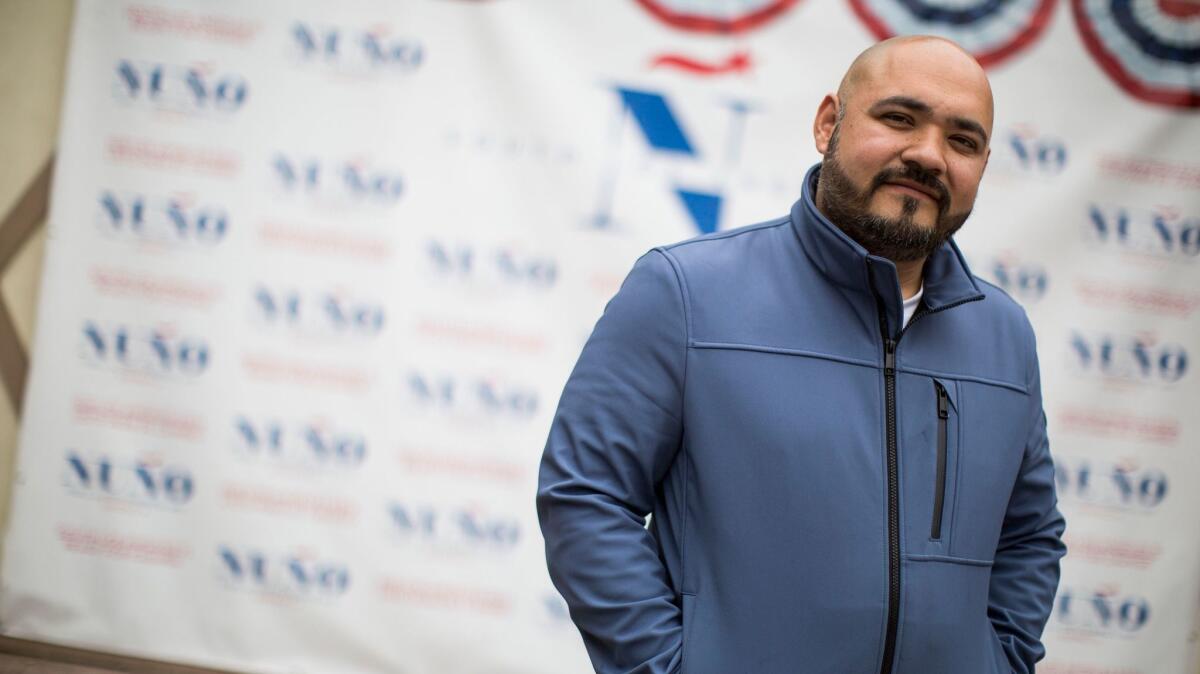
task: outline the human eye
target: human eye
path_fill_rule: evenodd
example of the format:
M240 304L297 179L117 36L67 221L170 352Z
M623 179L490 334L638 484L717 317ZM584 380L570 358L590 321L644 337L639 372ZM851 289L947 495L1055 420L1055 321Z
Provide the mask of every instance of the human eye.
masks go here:
M973 139L967 136L957 135L951 138L951 140L962 147L972 152L978 149L978 143Z
M898 112L891 111L893 112L884 112L881 116L882 119L894 123L902 125L912 125L912 119L908 115Z

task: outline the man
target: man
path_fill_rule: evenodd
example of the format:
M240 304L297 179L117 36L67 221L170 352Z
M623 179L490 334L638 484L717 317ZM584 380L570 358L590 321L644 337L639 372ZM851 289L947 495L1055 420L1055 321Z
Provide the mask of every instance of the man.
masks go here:
M818 109L813 137L825 160L810 171L790 216L653 250L640 259L596 326L563 393L541 464L538 507L552 579L566 600L597 672L675 673L982 674L1032 671L1044 652L1040 639L1057 588L1064 522L1057 509L1033 333L1024 312L1000 290L971 276L951 237L971 210L988 155L993 113L988 79L971 56L946 40L922 37L889 40L865 51Z

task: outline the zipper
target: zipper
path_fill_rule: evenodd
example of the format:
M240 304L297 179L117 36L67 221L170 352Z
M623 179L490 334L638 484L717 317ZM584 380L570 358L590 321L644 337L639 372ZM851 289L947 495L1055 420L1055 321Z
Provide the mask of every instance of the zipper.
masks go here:
M900 599L900 573L898 459L896 424L896 403L895 354L898 340L893 340L888 333L884 305L878 302L880 325L883 334L887 449L888 533L889 557L889 593L887 629L881 674L891 674L898 623Z
M920 304L914 314L893 341L887 329L886 311L881 298L876 294L881 334L884 347L884 365L887 444L889 579L888 617L883 659L879 674L891 674L895 650L901 593L899 522L898 453L896 427L896 349L907 330L926 315L943 311L973 301L983 299L983 295L974 296L945 305L934 310L927 309L924 303Z
M937 447L935 488L933 514L931 529L931 539L936 540L941 539L942 523L946 481L947 428L949 412L948 395L943 385L935 379L934 383L937 396Z

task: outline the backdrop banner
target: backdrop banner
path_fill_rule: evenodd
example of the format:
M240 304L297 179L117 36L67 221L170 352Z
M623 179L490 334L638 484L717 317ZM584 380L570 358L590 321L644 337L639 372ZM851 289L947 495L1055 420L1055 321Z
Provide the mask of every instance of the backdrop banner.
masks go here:
M0 632L15 637L251 672L564 674L590 671L581 640L548 578L534 505L538 463L559 392L589 331L635 259L650 247L787 214L816 155L810 129L818 104L862 48L891 34L934 33L957 39L989 69L998 108L991 154L975 211L958 238L974 272L1022 302L1035 325L1068 549L1040 674L1196 674L1200 624L1200 371L1200 7L1180 0L393 0L385 1L80 0L74 25L34 353L2 568Z

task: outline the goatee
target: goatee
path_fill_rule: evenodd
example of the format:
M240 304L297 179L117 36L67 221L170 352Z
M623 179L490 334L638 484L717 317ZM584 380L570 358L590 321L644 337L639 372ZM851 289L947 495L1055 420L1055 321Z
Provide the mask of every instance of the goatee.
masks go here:
M918 165L909 163L902 169L889 168L877 173L865 191L859 191L837 161L837 133L836 129L819 172L820 199L817 205L827 218L872 254L896 261L912 261L926 258L950 238L964 223L971 211L949 212L950 199L948 191L937 177ZM870 201L875 192L886 183L898 179L909 180L929 188L938 195L938 212L933 226L925 226L915 223L913 217L921 205L916 197L904 196L899 217L891 218L870 212Z

